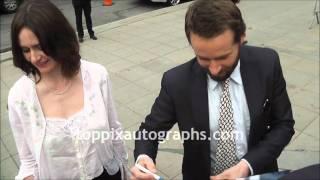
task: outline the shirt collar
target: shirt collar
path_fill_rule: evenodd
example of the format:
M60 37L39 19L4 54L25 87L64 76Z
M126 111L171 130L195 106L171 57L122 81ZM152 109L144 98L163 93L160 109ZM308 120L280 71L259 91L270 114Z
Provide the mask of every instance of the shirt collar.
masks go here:
M242 85L241 75L240 70L240 59L237 64L237 65L232 73L231 73L230 77L232 81L233 82L237 84ZM211 75L207 75L208 79L208 87L210 90L214 90L216 88L219 83L219 82L214 80L209 76Z

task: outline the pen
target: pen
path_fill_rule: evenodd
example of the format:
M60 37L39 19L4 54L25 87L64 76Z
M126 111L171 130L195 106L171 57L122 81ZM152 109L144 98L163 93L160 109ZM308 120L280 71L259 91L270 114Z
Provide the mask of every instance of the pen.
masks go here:
M269 99L266 99L263 105L263 107L264 109L269 102Z
M136 162L135 167L136 167L140 170L145 173L151 174L156 180L165 180L163 178L153 173L139 164L137 163Z

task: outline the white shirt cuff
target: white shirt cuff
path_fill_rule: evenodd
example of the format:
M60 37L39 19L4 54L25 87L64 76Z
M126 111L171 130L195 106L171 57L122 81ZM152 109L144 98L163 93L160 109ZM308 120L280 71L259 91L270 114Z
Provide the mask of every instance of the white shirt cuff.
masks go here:
M245 159L240 159L243 161L248 165L250 172L251 173L250 176L253 176L254 174L253 170L249 162Z
M140 159L144 157L144 158L148 158L149 159L153 162L153 161L148 155L144 154L140 154L137 158L136 162L134 163L137 164L138 163Z

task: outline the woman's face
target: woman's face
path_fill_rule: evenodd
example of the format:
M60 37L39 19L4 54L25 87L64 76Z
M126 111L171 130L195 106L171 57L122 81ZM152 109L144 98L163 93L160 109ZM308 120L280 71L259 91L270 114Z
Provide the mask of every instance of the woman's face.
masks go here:
M33 64L39 71L41 75L45 75L57 70L58 66L58 63L51 58L52 57L46 55L43 51L40 44L38 39L34 33L28 28L24 27L20 32L19 36L19 40L20 46L22 49L23 54L26 60Z

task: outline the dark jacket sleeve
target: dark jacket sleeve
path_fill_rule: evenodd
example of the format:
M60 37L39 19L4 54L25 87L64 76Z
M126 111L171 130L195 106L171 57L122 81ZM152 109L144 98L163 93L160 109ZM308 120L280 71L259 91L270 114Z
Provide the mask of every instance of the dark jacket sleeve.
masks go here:
M156 157L158 148L158 144L161 139L165 137L165 133L174 125L176 121L175 114L175 109L173 101L170 96L168 79L165 72L163 76L161 83L161 88L160 93L156 99L152 107L151 112L145 119L145 122L141 123L139 130L136 133L135 147L134 154L135 159L141 154L145 154L152 158L155 162Z
M274 51L271 51L273 59L275 60L273 66L272 93L270 101L270 126L267 132L261 141L257 144L253 146L243 158L247 160L250 164L253 169L254 174L259 174L263 172L267 165L271 163L277 159L284 148L290 141L294 133L294 120L293 120L291 104L286 90L286 83L282 72L278 54Z

